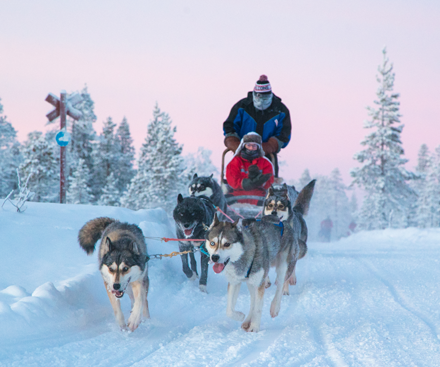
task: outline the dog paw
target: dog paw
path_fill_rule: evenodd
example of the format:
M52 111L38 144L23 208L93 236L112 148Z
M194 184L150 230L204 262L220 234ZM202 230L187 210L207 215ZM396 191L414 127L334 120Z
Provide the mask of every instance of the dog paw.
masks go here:
M272 318L274 318L278 316L280 309L280 304L277 302L272 301L270 309L270 314Z
M140 324L142 319L140 314L134 313L132 313L129 318L128 321L127 325L130 331L132 331L132 332L137 329L137 328Z
M245 322L241 325L242 329L246 331L247 332L258 332L259 330L259 325L255 324L250 321L246 321L248 322Z
M207 290L207 286L205 285L200 284L199 286L199 290L204 293L208 293Z
M194 280L198 279L198 275L197 273L193 271L193 272L192 276L188 278L190 281L196 281Z
M272 283L271 282L269 278L270 277L267 277L265 283L265 287L266 289L270 287Z
M289 279L289 284L292 285L296 285L297 282L296 275L292 274Z
M244 320L245 316L242 312L236 311L232 311L234 312L228 312L227 315L230 318L236 321L240 321L240 322Z

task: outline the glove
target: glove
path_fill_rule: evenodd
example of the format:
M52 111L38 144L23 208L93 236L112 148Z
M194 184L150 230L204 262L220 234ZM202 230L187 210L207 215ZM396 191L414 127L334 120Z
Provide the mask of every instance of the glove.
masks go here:
M228 136L224 139L224 143L227 148L231 150L235 153L240 143L240 141L237 137L233 136Z
M257 178L261 173L260 174L260 170L257 165L250 165L248 171L249 171L248 178L251 179Z
M263 149L265 153L266 154L277 153L279 149L279 147L277 139L273 137L270 137L268 141L262 144Z
M261 174L256 177L257 178L251 179L243 179L242 182L242 186L244 190L249 191L262 186L262 185L273 175L269 173L267 174Z

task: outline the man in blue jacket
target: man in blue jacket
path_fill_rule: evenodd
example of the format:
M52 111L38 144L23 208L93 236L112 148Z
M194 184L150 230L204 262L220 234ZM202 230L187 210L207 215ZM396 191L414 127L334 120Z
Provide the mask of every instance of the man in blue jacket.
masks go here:
M281 102L281 98L274 95L269 82L267 76L261 75L252 92L248 92L247 98L242 99L234 105L227 119L223 124L225 138L224 142L225 146L235 152L239 145L242 137L250 132L257 132L262 138L263 142L262 146L266 156L272 153L275 157L275 177L278 177L277 153L289 143L291 134L291 125L289 109Z

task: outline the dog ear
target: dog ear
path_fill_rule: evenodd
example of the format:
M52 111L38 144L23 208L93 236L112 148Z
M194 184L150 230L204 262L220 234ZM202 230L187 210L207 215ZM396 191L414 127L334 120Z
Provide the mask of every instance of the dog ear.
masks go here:
M214 213L214 216L213 221L210 226L209 229L211 229L218 225L220 223L217 216L217 213Z
M196 179L198 176L196 172L193 177L193 179Z
M178 204L180 204L183 200L183 196L179 193L177 199Z
M209 177L211 180L213 178L213 174L212 173Z
M273 195L274 193L272 185L268 190L268 195L267 193L266 199Z
M133 241L132 240L128 246L128 249L132 252L138 255L140 254L137 244Z
M240 218L238 219L233 223L232 224L232 228L237 227L238 223L239 225Z
M106 239L105 243L108 248L108 253L109 253L113 250L113 246L111 241L109 237L106 237Z

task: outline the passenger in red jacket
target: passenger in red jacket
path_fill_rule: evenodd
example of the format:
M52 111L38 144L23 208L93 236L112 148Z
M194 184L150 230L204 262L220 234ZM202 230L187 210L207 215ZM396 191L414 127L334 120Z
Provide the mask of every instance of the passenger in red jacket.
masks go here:
M235 153L234 157L228 165L226 169L226 178L228 183L234 190L232 194L235 196L248 195L265 197L267 189L271 186L274 181L274 169L272 163L264 156L264 152L262 146L262 139L260 135L254 132L250 132L243 137L240 144ZM239 202L246 202L256 205L259 200L239 200Z

